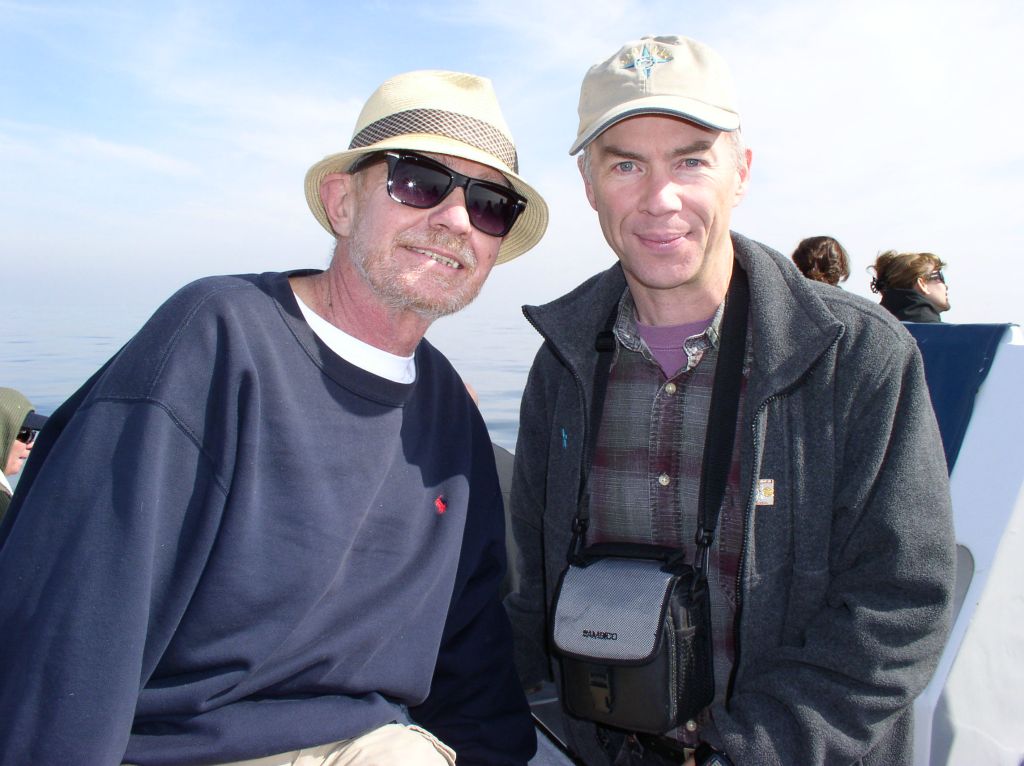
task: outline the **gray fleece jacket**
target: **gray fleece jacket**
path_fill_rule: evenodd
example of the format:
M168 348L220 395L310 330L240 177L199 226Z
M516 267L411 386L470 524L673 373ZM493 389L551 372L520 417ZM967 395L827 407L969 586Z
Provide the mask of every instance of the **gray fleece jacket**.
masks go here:
M890 314L860 297L804 278L788 260L765 246L733 233L736 258L748 274L751 292L749 327L753 356L743 416L740 481L747 498L737 620L738 647L729 698L711 709L714 725L703 735L738 764L909 764L912 744L912 702L931 677L948 633L954 572L954 540L946 465L918 350L912 337ZM551 304L523 309L545 340L534 362L523 397L511 501L512 526L518 551L519 584L506 603L514 625L519 673L527 685L549 678L558 669L547 650L551 600L566 559L578 491L596 357L594 339L626 283L617 264ZM607 762L593 725L565 716L571 745L589 765ZM755 505L755 489L760 479L774 481L774 505Z

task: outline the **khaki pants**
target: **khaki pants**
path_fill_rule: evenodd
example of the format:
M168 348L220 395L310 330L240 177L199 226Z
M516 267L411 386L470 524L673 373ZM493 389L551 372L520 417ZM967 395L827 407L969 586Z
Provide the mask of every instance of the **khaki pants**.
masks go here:
M229 763L222 766L455 766L456 753L427 731L417 726L396 724L387 724L356 738L261 758Z

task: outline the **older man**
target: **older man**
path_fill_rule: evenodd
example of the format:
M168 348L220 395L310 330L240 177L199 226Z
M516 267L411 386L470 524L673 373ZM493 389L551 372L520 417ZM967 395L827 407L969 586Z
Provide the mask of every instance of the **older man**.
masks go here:
M716 52L685 37L650 37L629 43L587 73L581 89L579 132L570 152L578 152L586 195L619 262L555 302L525 310L544 338L524 392L511 502L521 582L506 601L515 625L521 675L527 684L543 681L554 667L564 703L569 742L585 763L902 764L909 759L911 702L928 681L946 636L953 575L953 539L946 467L916 345L899 323L862 299L805 279L787 258L730 230L730 217L749 183L751 155L739 136L739 115L728 69ZM666 689L630 688L639 660L618 663L611 641L624 641L624 630L600 621L623 599L657 617L660 602L646 604L615 579L581 608L594 621L564 643L548 619L568 552L589 562L612 551L635 562L622 543L680 550L706 577L711 607L696 629L710 633L710 660L691 670L692 680L712 676L714 692L666 681L668 699L695 703L696 712L662 724L653 703ZM729 389L735 403L717 412L714 402ZM593 576L573 570L573 589Z
M502 502L487 430L456 371L422 336L435 318L458 310L474 298L493 266L528 251L543 235L548 215L542 198L518 176L516 150L488 80L461 73L429 71L404 74L385 82L366 102L349 148L312 166L306 178L306 196L316 218L337 240L328 270L208 278L189 285L172 297L119 353L60 409L36 449L0 540L1 763L9 764L411 763L459 763L524 764L536 746L527 706L514 670L508 624L498 596L505 564Z

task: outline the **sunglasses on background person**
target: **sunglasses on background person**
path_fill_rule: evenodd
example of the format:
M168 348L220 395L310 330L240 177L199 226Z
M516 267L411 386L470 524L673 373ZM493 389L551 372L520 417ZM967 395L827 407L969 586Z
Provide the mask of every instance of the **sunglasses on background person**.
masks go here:
M928 281L937 281L943 284L947 284L942 271L938 270L926 275L925 280Z
M382 155L388 166L387 189L390 197L398 203L418 209L427 209L437 206L456 188L464 189L469 222L478 230L491 236L505 237L527 205L527 200L513 189L494 182L473 178L457 172L437 161L416 153L388 151ZM381 159L381 155L374 155L357 164L350 172L356 172Z
M19 430L19 431L15 439L27 445L32 445L38 436L39 430L24 427Z

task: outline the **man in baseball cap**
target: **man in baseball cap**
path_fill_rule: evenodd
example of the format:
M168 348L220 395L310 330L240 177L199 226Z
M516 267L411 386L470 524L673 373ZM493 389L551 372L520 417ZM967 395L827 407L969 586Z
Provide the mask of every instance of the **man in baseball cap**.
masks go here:
M618 263L558 300L524 310L544 339L524 391L511 500L520 586L506 601L516 633L517 661L524 684L537 685L555 669L570 746L586 764L889 764L910 762L912 701L929 680L947 635L954 573L954 547L947 473L917 346L906 331L869 301L808 280L776 250L730 231L731 215L750 182L751 151L744 146L733 79L723 58L705 45L683 36L635 39L587 72L581 89L576 152L586 194ZM710 637L710 659L695 669L681 659L661 688L629 686L640 660L617 666L602 660L626 634L597 621L609 611L598 588L586 608L593 621L571 652L559 650L548 623L568 557L591 561L614 550L632 557L651 551L650 545L680 553L707 581L709 609L701 622L679 628L680 642L694 629ZM697 712L664 722L656 713L685 708L697 692L688 679L713 677L713 692L698 697ZM652 607L639 597L633 615ZM618 582L610 600L630 588Z
M316 163L306 177L305 194L315 218L336 240L328 269L207 278L181 289L57 414L12 506L0 545L0 650L6 670L0 693L2 763L407 764L525 764L535 750L534 726L513 666L510 628L498 596L505 564L502 497L487 429L457 372L422 336L435 318L459 310L475 297L494 264L520 256L539 242L548 221L544 199L521 177L515 146L489 80L462 72L420 71L392 77L368 99L347 148Z

